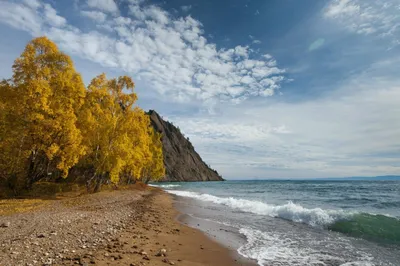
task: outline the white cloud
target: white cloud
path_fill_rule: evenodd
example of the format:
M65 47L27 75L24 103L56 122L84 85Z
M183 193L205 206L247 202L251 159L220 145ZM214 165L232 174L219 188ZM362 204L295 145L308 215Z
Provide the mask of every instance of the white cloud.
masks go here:
M164 11L160 8L154 5L143 8L138 5L131 5L130 7L130 11L132 15L134 15L137 19L141 21L145 21L147 19L152 19L159 23L164 25L169 23L169 20L168 13Z
M30 7L34 9L36 9L40 7L41 5L41 3L37 0L23 0L24 3Z
M80 11L81 15L89 18L95 21L96 22L102 23L106 20L107 16L105 13L98 11L82 11L84 10Z
M345 15L349 15L349 16L353 15L357 15L360 11L360 6L357 4L352 0L333 0L330 4L326 10L325 15L328 17L339 17Z
M260 177L300 177L312 169L314 177L331 176L346 176L359 175L366 176L396 174L400 173L400 144L396 144L400 133L400 107L397 102L400 97L400 84L375 81L372 85L357 78L329 96L318 100L294 103L262 102L258 104L253 102L243 103L239 108L226 104L221 107L221 112L210 118L175 117L171 118L191 140L208 163L229 177L238 177L246 171L246 177L252 177L258 172ZM270 176L264 173L269 173L271 168L278 172ZM240 173L236 172L238 168L243 169Z
M261 44L262 42L254 37L253 35L249 35L249 37L252 41L253 44Z
M96 8L104 11L113 13L118 12L118 7L114 0L88 0L87 3L89 7Z
M51 26L60 27L64 26L66 23L67 22L66 19L58 15L57 16L57 11L50 5L49 4L45 4L44 7L44 13L46 20Z
M67 24L65 19L57 15L54 9L48 6L44 10L14 3L7 3L0 12L0 21L29 32L34 35L45 34L55 41L66 51L98 63L106 67L113 67L129 73L163 95L173 100L184 101L195 99L205 102L213 98L222 101L230 101L239 102L253 96L271 96L280 86L285 71L277 67L273 57L255 58L248 46L239 45L230 49L218 49L216 45L208 42L204 35L202 24L191 17L172 18L169 13L154 5L143 5L136 1L128 7L134 18L122 17L107 18L100 27L110 32L109 34L91 29L87 32ZM82 11L82 15L90 17L99 21L105 19L101 12L95 11ZM95 3L89 1L90 6Z
M11 2L2 2L0 12L0 17L2 22L7 24L15 28L21 29L29 32L33 35L38 35L41 31L42 23L43 23L41 18L38 14L36 9L40 6L34 4L38 2L29 2L29 5L16 4Z
M193 7L190 5L184 5L186 6L181 6L182 11L187 12Z
M349 31L364 35L376 35L380 37L390 37L393 42L398 42L398 38L400 33L400 18L398 14L400 13L400 5L398 0L384 0L380 1L370 0L332 0L327 6L324 11L324 15L327 19L331 19L344 27Z

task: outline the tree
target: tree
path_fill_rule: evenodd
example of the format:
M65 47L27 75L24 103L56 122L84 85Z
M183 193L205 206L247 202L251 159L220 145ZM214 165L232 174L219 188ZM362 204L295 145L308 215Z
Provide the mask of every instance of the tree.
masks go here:
M116 79L107 79L105 73L92 80L88 88L85 104L81 114L82 127L82 131L84 135L84 142L89 146L89 151L85 158L84 162L86 166L94 168L94 174L88 181L88 185L94 181L94 191L99 190L102 183L106 180L110 180L113 184L117 184L123 181L128 183L140 179L145 175L147 179L163 174L162 152L160 139L158 135L156 136L153 129L150 124L150 119L141 108L134 107L137 97L134 91L134 83L129 77L123 76Z
M0 181L6 181L11 188L17 189L18 184L23 183L28 189L35 182L49 176L56 178L68 176L71 168L75 166L77 171L89 169L93 174L87 181L95 184L94 191L98 191L106 179L115 184L122 182L141 179L147 181L160 178L164 173L160 135L152 129L149 118L141 108L133 106L137 99L132 78L124 76L108 80L105 74L94 77L86 91L81 76L75 70L71 58L59 51L56 45L44 36L31 40L20 57L16 59L13 68L13 75L11 79L0 82Z
M130 150L130 142L127 131L127 118L137 98L136 94L133 92L134 84L130 78L125 76L115 79L107 80L105 73L93 79L89 85L84 108L82 112L83 130L86 144L88 145L89 151L84 162L94 168L94 175L89 181L95 180L96 184L94 191L99 190L101 185L106 178L110 178L111 182L116 183L119 181L119 177L126 163ZM126 93L123 91L131 91L131 93Z
M77 127L77 114L84 101L85 89L80 74L76 72L70 57L59 51L56 45L44 36L32 40L26 47L20 57L16 59L13 68L13 75L11 79L2 82L0 87L2 99L1 105L2 111L2 117L0 145L2 157L1 162L3 171L2 175L24 177L28 188L35 182L52 173L66 177L70 168L78 162L85 152L80 131Z

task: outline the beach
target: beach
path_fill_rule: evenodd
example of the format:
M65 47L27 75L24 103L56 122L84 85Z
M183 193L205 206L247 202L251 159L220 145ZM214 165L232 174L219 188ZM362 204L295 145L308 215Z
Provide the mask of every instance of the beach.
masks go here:
M157 188L149 187L145 188L137 187L114 191L108 191L75 197L68 197L49 200L10 200L18 207L8 211L9 200L0 201L1 218L0 241L0 265L155 265L257 265L253 262L246 260L238 255L235 249L216 241L211 233L207 234L183 224L189 221L174 208L172 196Z
M285 180L243 180L219 182L195 183L188 182L153 184L174 195L174 205L186 217L185 221L192 227L198 228L215 239L233 249L243 256L257 261L258 265L279 266L285 265L308 266L317 266L321 265L332 266L398 266L400 259L400 224L399 199L400 183L395 181Z

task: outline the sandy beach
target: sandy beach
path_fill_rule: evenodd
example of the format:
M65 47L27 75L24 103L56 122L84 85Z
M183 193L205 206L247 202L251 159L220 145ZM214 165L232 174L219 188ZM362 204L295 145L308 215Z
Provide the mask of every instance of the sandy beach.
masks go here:
M17 213L4 210L8 200L0 201L0 207L1 213L0 222L3 226L0 230L0 262L2 266L17 265L189 265L214 265L218 266L231 265L257 265L240 257L235 250L216 242L205 234L198 230L182 224L177 218L183 216L173 207L173 198L168 194L157 188L148 187L144 189L136 187L128 189L115 191L108 191L95 194L63 199L34 201L29 207L22 208L30 202L26 200L14 200L13 204L22 206Z

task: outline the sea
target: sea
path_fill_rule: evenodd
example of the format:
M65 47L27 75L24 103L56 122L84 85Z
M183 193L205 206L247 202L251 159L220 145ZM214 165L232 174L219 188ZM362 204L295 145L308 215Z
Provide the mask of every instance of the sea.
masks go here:
M370 266L377 265L400 266L400 181L354 181L310 180L268 180L266 181L239 181L184 183L163 183L155 184L174 196L177 203L186 214L196 220L197 226L206 222L216 224L222 231L233 232L239 236L233 246L241 256L251 259L264 266ZM220 228L231 228L226 230Z

